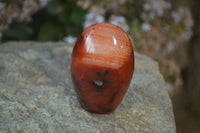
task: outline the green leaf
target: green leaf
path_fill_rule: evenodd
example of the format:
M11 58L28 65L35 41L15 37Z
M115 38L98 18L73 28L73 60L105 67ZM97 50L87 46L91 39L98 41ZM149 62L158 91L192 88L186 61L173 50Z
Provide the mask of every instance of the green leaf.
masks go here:
M43 41L57 41L62 34L62 31L60 27L58 27L60 26L51 22L46 22L42 27L39 32L38 36L38 40Z
M82 25L80 24L81 25L76 25L71 23L70 25L66 25L65 30L66 33L71 35L74 36L79 36L81 33L83 29L82 30Z
M50 14L57 14L61 12L63 8L63 6L62 2L61 2L58 0L52 0L48 3L47 8L47 12Z
M16 23L12 24L8 30L3 33L3 40L26 40L30 39L30 38L33 33L33 29L29 26L24 23Z
M64 23L69 23L70 21L71 10L68 8L64 8L58 15L59 21L63 22Z
M84 20L85 12L79 8L76 8L76 10L73 10L71 14L71 18L70 18L72 22L76 23L77 24L81 24Z

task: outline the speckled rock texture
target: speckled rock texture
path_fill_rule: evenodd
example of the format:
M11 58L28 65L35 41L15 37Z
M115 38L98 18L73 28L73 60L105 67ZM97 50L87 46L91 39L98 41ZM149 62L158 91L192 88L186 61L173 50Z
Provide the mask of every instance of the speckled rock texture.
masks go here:
M0 46L0 132L5 133L89 133L172 133L176 131L174 116L171 102L167 92L164 87L164 81L162 76L159 71L158 64L151 59L141 54L135 53L135 71L129 88L123 100L116 110L112 113L107 115L100 115L88 113L80 107L72 83L70 73L70 61L73 45L60 42L54 43L50 42L46 43L30 42L8 42Z

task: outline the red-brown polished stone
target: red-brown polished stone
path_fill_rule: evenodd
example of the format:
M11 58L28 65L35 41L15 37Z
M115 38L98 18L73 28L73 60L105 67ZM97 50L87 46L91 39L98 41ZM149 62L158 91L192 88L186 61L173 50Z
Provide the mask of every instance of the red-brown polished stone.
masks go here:
M120 28L112 24L104 23L98 23L86 28L80 36L75 45L73 50L71 64L71 74L73 83L78 96L78 99L82 107L86 110L90 112L100 114L104 114L112 112L117 106L121 101L127 90L133 74L134 68L134 54L131 42L127 34Z

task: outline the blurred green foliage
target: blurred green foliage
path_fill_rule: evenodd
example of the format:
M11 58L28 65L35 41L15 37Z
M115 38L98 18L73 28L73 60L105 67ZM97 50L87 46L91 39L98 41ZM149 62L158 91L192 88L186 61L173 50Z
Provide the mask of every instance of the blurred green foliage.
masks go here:
M108 5L112 3L112 1L108 2L99 0L95 1L89 1L91 2L89 7L83 9L80 5L77 5L77 2L85 2L81 0L80 1L74 0L50 0L46 6L31 16L31 22L26 22L22 21L22 22L16 21L16 20L9 24L9 28L7 28L3 32L2 42L13 40L26 40L49 41L57 41L61 40L68 35L75 36L79 36L83 30L83 24L85 20L86 13L93 7L99 7L105 9L105 23L110 19L110 15L115 14L117 9L111 9L111 10L104 8ZM127 23L131 28L133 25L132 21L135 19L140 21L138 22L143 22L140 18L140 13L142 12L144 1L142 0L136 0L134 1L128 1L123 5L120 6L125 9L123 12L117 10L117 14L126 17ZM9 8L14 10L14 7L17 5L22 10L24 0L2 0L7 6Z
M28 25L24 23L14 23L11 25L10 26L9 30L6 30L6 33L5 31L3 37L3 41L6 40L4 41L9 40L26 40L30 39L32 34L33 34L33 29Z
M143 8L144 0L136 0L133 2L127 2L125 6L126 8L125 14L122 14L126 17L128 25L132 26L133 23L131 22L135 19L136 19L140 22L142 22L141 17L141 13L143 10Z
M31 22L25 23L26 22L21 23L13 22L9 27L3 34L2 42L3 41L4 42L10 40L29 40L48 41L57 41L62 39L69 34L74 36L78 36L81 32L83 30L82 28L82 24L84 21L84 17L87 11L88 10L84 10L81 8L76 6L76 0L51 0L47 5L47 6L33 15L32 18ZM15 4L20 4L22 0L9 0L5 2L7 3L5 4L13 4L12 2L16 2Z

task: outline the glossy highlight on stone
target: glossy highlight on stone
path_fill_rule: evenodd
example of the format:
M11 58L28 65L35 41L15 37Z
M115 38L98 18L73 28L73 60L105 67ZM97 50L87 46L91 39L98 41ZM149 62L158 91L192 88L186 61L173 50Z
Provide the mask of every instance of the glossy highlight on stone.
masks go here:
M104 23L98 23L90 26L83 31L76 43L73 50L71 62L71 74L74 87L77 93L78 99L82 107L86 110L92 113L102 114L106 114L112 112L119 104L123 98L127 90L131 80L134 69L134 54L131 41L126 33L119 27L112 24Z

